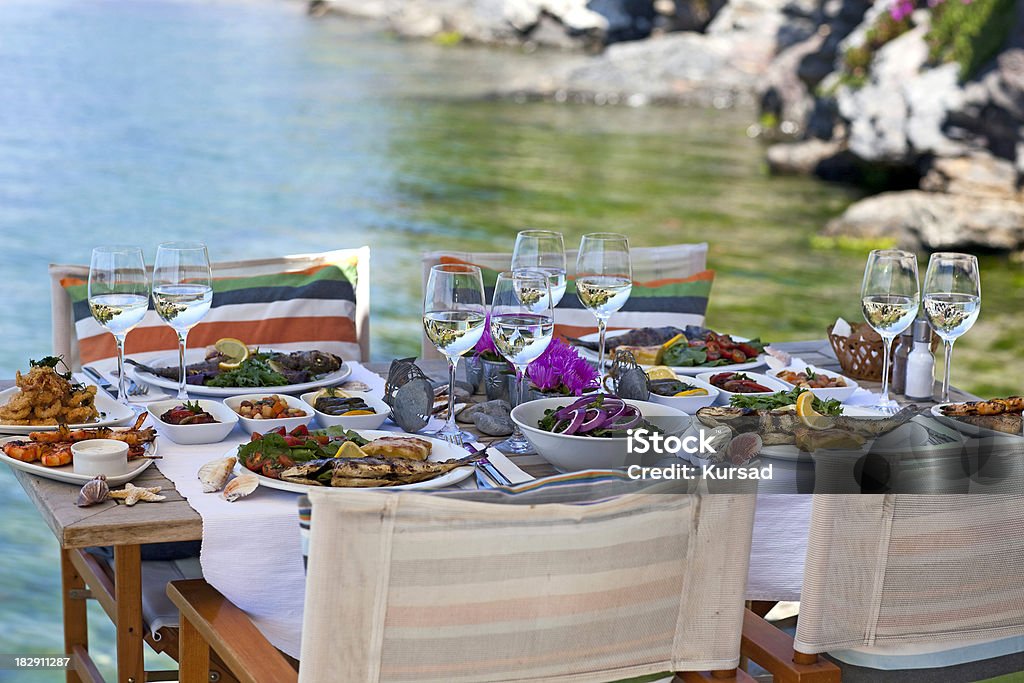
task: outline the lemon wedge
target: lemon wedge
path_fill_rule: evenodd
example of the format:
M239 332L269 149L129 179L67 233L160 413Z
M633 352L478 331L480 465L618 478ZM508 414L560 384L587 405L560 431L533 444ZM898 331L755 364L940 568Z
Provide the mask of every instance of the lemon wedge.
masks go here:
M676 374L672 369L666 366L660 365L652 367L645 372L650 380L672 379L676 379Z
M699 388L693 388L679 392L673 396L677 397L700 396L704 396L708 395L708 391L706 389L697 387Z
M346 412L342 413L342 416L360 416L371 415L375 414L374 412L369 410L363 409L356 409L354 410L350 410Z
M829 428L831 424L831 420L826 416L816 411L813 406L814 394L810 391L804 391L798 397L795 406L797 415L806 426L810 428L820 430Z
M357 445L353 442L349 441L345 441L337 451L334 457L337 458L359 458L366 457L366 453Z
M249 351L247 345L243 342L234 338L221 338L214 344L214 348L227 359L219 363L219 369L229 371L238 368L249 356Z

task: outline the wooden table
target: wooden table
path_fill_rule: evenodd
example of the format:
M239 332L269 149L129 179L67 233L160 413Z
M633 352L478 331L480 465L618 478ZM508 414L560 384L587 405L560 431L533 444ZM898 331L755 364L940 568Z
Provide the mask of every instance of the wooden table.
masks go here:
M160 505L127 507L80 508L75 505L78 488L18 471L16 477L56 537L61 547L62 590L65 650L74 660L76 671L68 671L67 681L103 681L89 655L85 599L96 598L116 626L117 666L119 683L140 683L147 679L143 663L143 644L147 637L142 619L140 544L202 540L202 520L156 467L151 467L133 483L140 486L160 486L167 500ZM822 370L840 370L827 340L774 344ZM553 474L555 470L539 456L512 456L515 463L536 478ZM111 546L115 549L113 576L102 563L83 551L88 546ZM440 379L448 375L443 361L425 361L421 366L431 376ZM149 641L158 651L177 646L172 635L157 643ZM388 363L371 363L366 366L379 374L386 374ZM952 390L953 400L971 400L973 396ZM878 383L860 382L866 389L878 390ZM84 590L87 582L91 591Z

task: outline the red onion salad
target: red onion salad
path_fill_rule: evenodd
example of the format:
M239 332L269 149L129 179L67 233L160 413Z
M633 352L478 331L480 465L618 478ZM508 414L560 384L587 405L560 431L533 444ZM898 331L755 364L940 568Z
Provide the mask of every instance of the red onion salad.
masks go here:
M627 430L643 427L652 431L660 431L644 419L638 408L611 394L597 394L582 397L568 405L556 410L547 410L537 425L542 430L565 435L601 437L627 437Z

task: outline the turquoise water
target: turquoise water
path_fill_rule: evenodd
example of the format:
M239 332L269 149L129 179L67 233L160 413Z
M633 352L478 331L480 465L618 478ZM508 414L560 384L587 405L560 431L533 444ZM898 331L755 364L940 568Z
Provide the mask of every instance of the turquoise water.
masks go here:
M586 231L619 229L640 246L704 240L711 242L711 264L718 272L709 313L709 323L735 333L775 339L818 337L839 312L855 320L863 253L816 248L813 236L823 222L843 209L856 193L805 179L766 177L760 145L744 136L752 112L578 107L482 100L476 96L524 71L548 68L556 56L397 41L358 22L306 18L302 2L222 0L5 0L0 6L0 266L5 288L0 304L0 377L7 377L50 349L48 262L86 263L93 245L130 240L144 246L150 261L161 240L203 238L219 260L369 245L373 248L372 329L375 358L417 352L421 250L444 248L508 250L513 234L524 226L558 227L572 244ZM0 652L58 653L61 643L56 543L6 468L0 470ZM999 296L1020 287L1020 272L994 261L1003 286L987 288L982 320L1012 335L993 313L1012 310ZM959 354L1020 364L1013 335L1002 348L986 349L977 333ZM98 617L92 640L100 652L112 653L111 629ZM60 680L57 674L13 677L0 671L0 680Z

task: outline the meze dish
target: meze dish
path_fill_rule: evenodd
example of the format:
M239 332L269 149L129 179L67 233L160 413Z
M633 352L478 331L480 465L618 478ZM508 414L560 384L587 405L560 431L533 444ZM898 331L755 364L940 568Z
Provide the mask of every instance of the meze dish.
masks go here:
M652 327L633 329L620 334L610 333L607 340L608 353L613 354L617 349L629 350L640 365L664 365L676 368L700 368L737 366L757 367L766 344L757 339L745 340L698 326L687 326L686 328L668 327ZM569 340L575 345L591 351L597 350L597 342L588 335L582 338Z
M390 487L422 483L437 478L469 463L473 456L430 461L437 445L444 445L435 440L392 433L368 432L366 436L356 432L335 427L311 431L302 426L289 432L281 429L263 434L254 434L250 442L239 447L237 453L238 462L245 468L270 479L298 485L349 488ZM465 453L452 446L452 453Z
M943 417L957 425L966 425L1008 434L1021 434L1024 423L1024 397L1012 396L1007 398L998 398L986 401L977 401L945 404L933 407L933 413L938 417Z
M794 386L811 389L841 388L847 386L846 380L842 376L820 373L809 367L802 371L783 370L776 373L776 377Z
M612 438L626 437L631 429L645 428L653 432L661 432L658 428L645 420L637 407L629 404L616 396L608 394L598 394L583 397L559 409L547 409L536 426L543 431L566 435Z
M308 416L308 412L301 408L291 407L286 399L281 396L275 394L256 398L242 400L234 409L241 417L254 420L266 420L290 418L299 418Z
M169 399L149 404L158 433L177 444L186 445L209 444L221 441L229 435L240 419L238 414L222 403L211 399L198 399L182 402L175 399Z
M7 425L54 426L61 424L86 424L99 421L100 414L95 405L97 388L74 382L70 370L62 357L49 356L39 361L31 360L28 374L16 373L17 391L6 404L0 407L0 422Z
M177 426L193 424L206 424L219 423L220 421L205 409L199 402L193 401L185 401L167 410L163 413L159 415L159 419L168 424Z
M145 455L147 445L155 441L156 433L153 428L140 428L149 414L144 412L139 415L134 426L128 429L113 429L105 427L73 430L62 424L57 431L35 432L30 433L27 439L12 439L5 442L2 447L4 454L13 459L25 463L37 463L44 467L60 467L71 464L73 459L72 445L78 442L96 439L108 439L125 442L128 446L128 461Z

